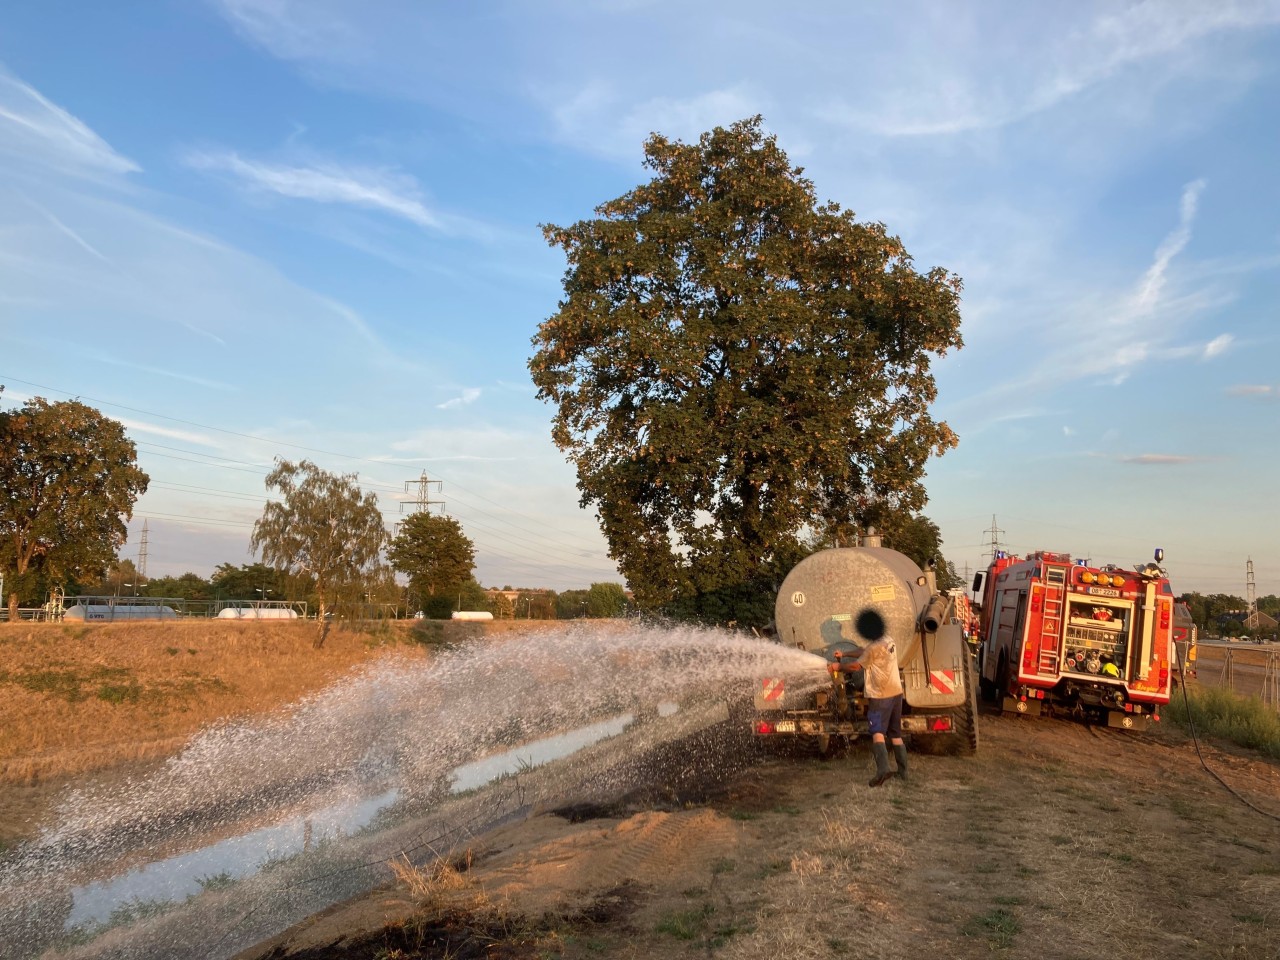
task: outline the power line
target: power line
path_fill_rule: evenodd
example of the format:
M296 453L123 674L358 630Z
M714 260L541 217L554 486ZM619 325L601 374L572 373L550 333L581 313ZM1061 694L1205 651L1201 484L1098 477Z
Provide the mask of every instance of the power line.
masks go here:
M54 392L64 396L77 398L143 415L198 428L213 431L242 439L252 440L256 442L361 462L387 466L387 461L336 451L331 451L244 433L113 402L99 399L81 394L76 394L57 388L5 375L0 372L0 381L7 381ZM472 491L477 498L498 507L505 506ZM532 518L536 522L553 531L555 527Z

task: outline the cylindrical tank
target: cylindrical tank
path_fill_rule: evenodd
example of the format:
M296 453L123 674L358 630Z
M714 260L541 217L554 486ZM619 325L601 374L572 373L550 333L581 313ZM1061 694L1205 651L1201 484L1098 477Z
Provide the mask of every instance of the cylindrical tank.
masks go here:
M777 596L774 618L779 642L830 658L837 650L851 652L869 641L854 634L854 624L861 613L869 609L881 615L888 635L895 639L900 663L912 656L918 640L917 621L932 596L921 569L910 559L895 550L879 547L826 548L802 560L785 578Z

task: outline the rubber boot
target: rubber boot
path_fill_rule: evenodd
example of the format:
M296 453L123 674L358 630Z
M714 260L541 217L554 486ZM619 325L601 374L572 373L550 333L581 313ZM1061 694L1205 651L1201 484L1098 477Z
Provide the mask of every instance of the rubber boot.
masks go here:
M904 780L908 779L908 774L907 753L905 744L898 743L892 745L897 768L896 772L898 777Z
M876 787L887 781L892 775L888 765L888 752L886 746L883 742L872 742L872 751L876 764L876 774L869 782L869 786Z

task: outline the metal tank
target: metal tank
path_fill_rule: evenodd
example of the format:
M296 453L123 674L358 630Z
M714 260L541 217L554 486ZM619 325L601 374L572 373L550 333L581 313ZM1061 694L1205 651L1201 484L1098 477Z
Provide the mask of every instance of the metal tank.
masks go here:
M889 635L896 641L900 664L913 658L920 641L919 630L922 614L926 615L933 595L928 578L912 560L897 551L877 546L824 549L805 558L787 575L779 591L774 609L777 638L781 643L832 659L835 652L854 652L868 641L855 635L855 624L860 613L871 609L882 617Z

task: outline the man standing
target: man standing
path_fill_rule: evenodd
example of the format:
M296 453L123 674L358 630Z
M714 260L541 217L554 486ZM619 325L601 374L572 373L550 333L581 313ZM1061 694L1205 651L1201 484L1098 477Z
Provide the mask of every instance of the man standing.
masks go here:
M876 765L876 774L869 782L870 787L880 786L893 775L889 768L886 737L893 748L898 776L905 780L907 776L907 756L901 730L903 692L894 640L887 635L883 618L873 610L867 609L858 615L854 625L858 635L870 641L856 660L848 668L865 670L865 691L869 724L872 735L872 750Z

